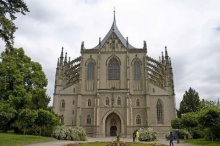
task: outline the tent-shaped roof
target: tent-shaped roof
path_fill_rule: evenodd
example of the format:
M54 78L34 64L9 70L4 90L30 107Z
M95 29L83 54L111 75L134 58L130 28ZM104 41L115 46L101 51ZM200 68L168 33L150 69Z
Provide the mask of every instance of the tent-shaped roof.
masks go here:
M134 47L130 44L128 42L123 36L120 32L116 25L115 14L115 10L114 13L114 20L112 25L109 31L102 41L101 42L101 46L99 46L99 44L95 47L91 49L98 49L103 47L103 46L111 35L112 33L116 33L115 34L120 40L125 47L128 47L128 49L135 49L135 47Z

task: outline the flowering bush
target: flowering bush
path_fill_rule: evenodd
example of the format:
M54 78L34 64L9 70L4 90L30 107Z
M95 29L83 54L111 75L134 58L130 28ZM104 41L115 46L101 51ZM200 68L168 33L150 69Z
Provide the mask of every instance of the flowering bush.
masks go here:
M84 128L80 127L70 127L62 125L63 126L57 126L54 131L53 133L53 137L57 138L55 139L66 140L81 141L85 141L86 139L86 132Z
M157 137L156 132L152 129L154 128L141 128L138 130L140 135L139 140L144 141L154 141Z

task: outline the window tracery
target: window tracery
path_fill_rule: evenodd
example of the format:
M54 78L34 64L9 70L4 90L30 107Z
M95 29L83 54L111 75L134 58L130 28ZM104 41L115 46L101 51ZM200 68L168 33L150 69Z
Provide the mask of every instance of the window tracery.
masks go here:
M87 73L87 79L90 80L94 80L94 66L95 66L93 62L91 60L88 64Z
M156 105L157 111L157 123L159 124L163 124L163 108L162 101L159 99L157 102L157 107Z
M91 116L89 115L87 115L86 123L89 124L91 124Z
M118 60L114 57L109 61L108 70L108 79L111 80L119 80L120 78L120 66Z
M141 124L141 116L139 115L137 115L136 120L136 124Z
M134 63L134 80L141 80L141 66L139 61L137 60L135 60Z

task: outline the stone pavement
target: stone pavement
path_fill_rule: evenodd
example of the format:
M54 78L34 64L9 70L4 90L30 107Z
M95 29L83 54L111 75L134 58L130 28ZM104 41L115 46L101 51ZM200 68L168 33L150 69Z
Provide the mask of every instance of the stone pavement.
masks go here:
M76 143L73 141L61 140L57 140L57 141L42 143L27 145L28 146L62 146L69 143ZM82 143L87 142L110 142L116 139L115 138L115 137L98 138L87 137L89 138L86 138L89 140L85 141L82 141ZM165 144L169 146L169 141L165 140L165 138L157 138L159 139L153 142L142 142L145 143L158 143ZM174 142L174 146L195 146L197 145L187 144L189 143L184 143L184 142L180 140L180 142L178 145L175 140ZM127 142L132 142L132 138L122 138L119 140Z

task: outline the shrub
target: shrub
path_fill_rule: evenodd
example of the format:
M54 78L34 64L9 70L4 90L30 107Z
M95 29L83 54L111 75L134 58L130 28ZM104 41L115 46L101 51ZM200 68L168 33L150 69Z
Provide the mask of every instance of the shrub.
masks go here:
M207 128L203 131L205 131L204 134L204 139L208 141L220 141L220 137L219 139L220 135L219 133L212 134L214 133L212 131L214 130L209 130L211 129Z
M190 130L191 136L192 134L193 139L203 138L204 136L204 129L202 129L202 128L198 126L193 128Z
M63 126L57 126L54 131L52 136L56 138L56 139L65 140L81 141L85 141L86 139L86 132L84 128L80 127L70 127L62 125Z
M154 141L157 137L156 132L152 129L154 128L141 128L138 130L140 135L139 139L142 141Z
M179 137L180 139L184 139L184 137L187 139L191 137L190 133L185 129L179 129ZM168 140L169 140L169 137L170 133L166 133L168 134L165 134L165 139ZM173 130L170 131L173 133L175 139L175 131Z
M187 139L191 137L191 136L188 130L184 129L179 129L179 137L180 139L184 139L184 137Z

